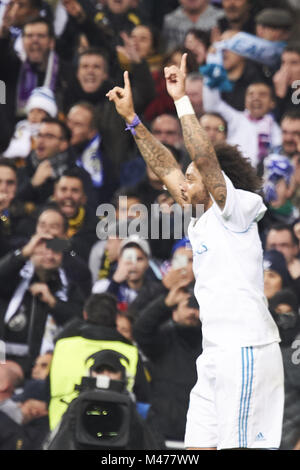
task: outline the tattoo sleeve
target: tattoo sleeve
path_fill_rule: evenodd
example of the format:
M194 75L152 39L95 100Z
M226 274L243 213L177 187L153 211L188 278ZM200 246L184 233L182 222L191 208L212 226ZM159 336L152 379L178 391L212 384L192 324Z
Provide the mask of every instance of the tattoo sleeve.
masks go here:
M226 184L216 155L212 144L206 133L198 121L197 117L194 115L185 115L180 118L184 140L186 148L191 158L200 172L205 186L216 202L222 209L225 206L226 198Z
M184 177L180 167L175 158L169 150L151 134L145 126L141 123L134 129L136 130L135 141L146 163L167 187L169 191L177 202L181 204L183 203L181 193L179 186L179 183L184 181Z
M135 140L137 145L143 157L146 162L155 173L158 177L162 179L173 170L178 167L177 161L169 150L150 133L142 123L136 129L137 135L136 133Z

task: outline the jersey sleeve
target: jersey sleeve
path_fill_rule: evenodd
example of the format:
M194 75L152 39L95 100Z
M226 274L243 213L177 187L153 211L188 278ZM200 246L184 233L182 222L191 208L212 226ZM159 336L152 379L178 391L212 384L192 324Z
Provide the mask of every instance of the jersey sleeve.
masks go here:
M223 173L225 179L227 192L225 207L221 210L214 200L212 208L218 217L227 229L236 232L246 232L252 224L262 219L267 209L263 202L262 197L257 194L251 192L238 189L235 188L229 178Z

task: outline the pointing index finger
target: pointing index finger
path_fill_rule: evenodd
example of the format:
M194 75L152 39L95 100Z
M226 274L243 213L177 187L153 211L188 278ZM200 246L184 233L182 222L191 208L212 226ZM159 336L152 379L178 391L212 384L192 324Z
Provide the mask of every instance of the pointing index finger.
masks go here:
M180 67L180 71L184 74L184 76L186 75L186 71L187 57L187 53L185 53L182 55Z
M127 91L131 89L130 81L129 76L129 75L128 71L125 71L124 74L124 89Z

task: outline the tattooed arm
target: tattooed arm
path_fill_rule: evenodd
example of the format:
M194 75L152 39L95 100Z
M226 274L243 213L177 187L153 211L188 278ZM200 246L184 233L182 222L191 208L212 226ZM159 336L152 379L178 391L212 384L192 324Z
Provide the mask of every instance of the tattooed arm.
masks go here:
M136 129L135 141L145 161L165 185L170 193L178 204L184 205L185 201L183 198L180 187L184 182L184 175L176 160L170 151L149 132L143 124L139 124Z
M184 176L175 158L169 150L150 133L144 125L141 123L135 127L136 134L134 137L137 145L146 163L164 184L177 203L183 206L186 202L180 188L184 183ZM132 123L135 115L128 72L124 72L124 88L116 87L109 91L107 95L110 101L113 101L119 114L124 118L127 123Z
M221 209L224 208L226 200L226 183L212 144L203 128L201 126L195 114L186 114L180 117L185 146L191 158L201 174L203 183L208 191ZM175 102L182 98L185 94L186 60L187 55L183 54L180 68L173 66L165 68L165 75L168 92Z
M221 209L225 208L226 196L226 183L213 147L206 133L200 124L196 116L197 115L185 115L180 118L185 145L190 156L201 174L203 183L210 194Z

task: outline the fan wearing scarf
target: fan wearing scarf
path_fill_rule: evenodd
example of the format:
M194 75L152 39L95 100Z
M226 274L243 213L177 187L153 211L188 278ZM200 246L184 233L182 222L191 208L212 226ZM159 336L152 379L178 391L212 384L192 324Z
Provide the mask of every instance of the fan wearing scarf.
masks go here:
M11 359L19 363L23 369L25 374L29 374L34 361L41 352L45 343L49 325L55 329L61 327L69 320L80 314L83 301L79 290L70 282L62 268L63 252L50 248L46 245L53 236L43 233L35 233L29 241L22 249L9 253L0 260L0 338L5 341L6 359ZM46 347L49 349L49 343Z
M246 89L245 96L245 106L243 111L239 111L225 102L222 98L220 91L216 88L211 88L205 78L204 82L203 95L204 108L206 112L210 112L214 111L221 114L228 124L228 136L227 140L229 144L244 146L246 151L244 155L249 157L253 166L259 169L262 164L263 159L268 155L270 149L281 145L282 141L281 130L274 118L272 112L275 106L275 101L271 87L266 83L259 81L251 83Z
M88 261L91 248L97 240L96 227L99 221L93 209L87 203L84 181L81 175L80 168L76 167L63 173L59 179L55 183L52 199L58 206L68 221L68 227L67 236L71 243L71 248L84 260Z
M13 47L14 43L10 31L1 29L0 34L0 79L6 83L6 93L7 95L6 104L2 107L5 112L1 113L1 120L6 124L6 119L12 131L14 129L16 117L20 118L25 116L25 107L32 91L37 87L44 86L51 89L55 93L66 82L72 79L72 70L59 58L54 49L55 45L54 33L52 24L44 18L37 17L29 21L23 26L22 33L22 47L24 51L25 60L21 59Z

